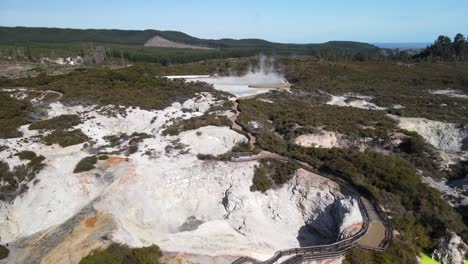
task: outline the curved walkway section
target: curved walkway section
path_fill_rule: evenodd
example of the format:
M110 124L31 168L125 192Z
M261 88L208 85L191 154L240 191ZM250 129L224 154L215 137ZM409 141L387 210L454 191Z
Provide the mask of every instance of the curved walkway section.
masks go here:
M294 161L303 169L318 175L329 179L337 183L355 196L358 202L360 212L363 218L363 225L360 231L348 238L336 242L332 244L307 247L295 248L277 251L274 256L267 260L262 261L249 257L242 257L232 263L234 264L249 263L260 263L264 264L281 263L302 263L308 260L317 260L333 258L343 256L346 252L355 247L359 247L365 249L375 251L383 251L387 249L391 241L393 232L393 228L390 222L380 206L376 201L366 199L360 195L354 187L342 178L334 175L319 172L311 166L304 162L290 158L282 156L278 154L265 151L261 151L257 156L252 153L233 153L229 159L233 162L242 162L269 158L273 158L284 161ZM237 120L240 113L238 106L238 101L234 101L233 109L236 115L231 119L232 123L232 129L247 136L250 146L254 146L256 139L251 133L247 132Z

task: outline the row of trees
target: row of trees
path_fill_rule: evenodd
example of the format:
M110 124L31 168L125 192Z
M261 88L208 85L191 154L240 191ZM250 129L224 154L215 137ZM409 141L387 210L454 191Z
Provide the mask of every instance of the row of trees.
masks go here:
M464 36L464 35L459 33L455 36L453 41L447 36L440 35L437 40L433 44L429 46L425 49L419 54L414 57L416 58L430 58L446 60L458 60L462 61L468 59L468 40Z

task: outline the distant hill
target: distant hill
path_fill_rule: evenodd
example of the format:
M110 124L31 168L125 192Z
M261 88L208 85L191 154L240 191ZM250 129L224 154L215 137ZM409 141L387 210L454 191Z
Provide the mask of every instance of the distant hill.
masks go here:
M143 45L153 38L157 36L161 37L166 40L180 44L184 45L190 45L218 49L230 49L249 48L275 50L283 51L288 50L300 54L321 48L331 48L370 52L376 52L380 49L372 44L348 41L335 41L319 44L291 44L275 43L260 39L222 39L216 40L196 38L182 32L174 31L144 30L88 29L74 29L27 27L0 27L0 44L7 44L31 42L40 43L57 43L86 42L116 44L129 45Z

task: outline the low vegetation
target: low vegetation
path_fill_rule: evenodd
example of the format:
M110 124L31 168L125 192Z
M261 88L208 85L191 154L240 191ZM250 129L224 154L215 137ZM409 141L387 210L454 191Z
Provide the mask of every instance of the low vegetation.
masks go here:
M183 102L194 97L201 92L210 92L215 95L222 96L222 93L215 90L209 85L204 83L187 83L182 80L170 80L158 77L157 67L147 66L135 66L119 69L85 69L77 70L67 74L50 76L51 75L41 74L35 78L9 79L0 79L0 86L23 86L40 90L53 90L64 94L61 100L66 103L89 103L103 105L114 104L129 107L139 107L143 109L161 109L171 105L173 102Z
M0 182L3 182L0 186L0 201L10 201L27 190L28 188L28 183L34 180L37 174L46 166L41 162L45 160L45 157L37 154L31 151L22 151L15 154L17 156L22 160L28 160L29 162L24 165L19 165L12 168L6 162L0 161Z
M97 159L96 156L89 156L80 160L77 165L76 165L74 170L73 173L78 173L82 172L89 171L95 168L95 164L97 163Z
M61 115L50 119L38 121L33 123L29 126L29 129L34 130L44 129L51 130L65 130L73 127L81 123L81 118L77 115Z
M395 237L392 241L390 246L387 251L381 252L383 253L378 253L367 250L356 248L352 249L345 255L345 259L343 260L343 264L363 264L386 263L418 263L416 257L418 253L413 246Z
M107 155L100 155L99 157L98 155L98 160L106 160L110 157Z
M47 145L58 144L62 147L67 147L73 145L79 144L85 142L90 139L81 131L82 130L77 129L69 131L58 130L54 131L43 138L43 140Z
M28 168L37 173L38 172L44 168L45 164L41 163L45 160L45 157L41 155L37 155L35 152L31 151L22 151L15 154L15 156L17 156L22 160L29 160L29 163L27 164Z
M29 123L28 117L31 111L31 105L25 101L21 101L11 97L9 93L0 91L0 138L8 138L21 137L22 133L17 129L21 126Z
M239 120L245 126L257 133L262 131L251 126L252 121L259 123L264 130L274 129L276 133L285 139L290 140L299 135L313 131L322 126L326 130L339 132L354 138L362 138L367 137L384 140L388 139L387 130L395 128L395 122L386 116L384 112L354 108L349 108L327 105L312 105L302 100L279 93L276 93L267 97L270 100L275 102L273 104L255 99L242 100L240 105L241 113Z
M7 258L9 254L9 252L8 248L4 247L6 246L0 245L0 260Z
M359 63L342 61L336 62L318 62L310 58L295 59L283 58L278 61L278 65L286 72L287 79L294 84L292 89L297 92L297 96L310 101L314 98L320 98L325 96L319 92L325 92L336 95L348 93L357 93L373 97L372 102L379 106L388 107L388 112L394 114L407 117L423 117L433 120L468 124L468 117L465 113L468 99L451 97L443 95L429 94L430 91L450 88L468 94L467 84L468 80L468 63L450 63L446 62L430 63L411 63L368 61ZM393 109L394 105L400 105L404 108Z
M177 153L180 155L182 155L188 153L189 149L189 146L181 142L180 139L174 139L176 140L172 140L165 148L165 153L168 154Z
M91 253L80 261L80 264L146 264L159 264L162 253L158 246L154 245L148 247L136 248L129 248L128 246L114 243L110 245L107 249L103 250L96 250Z
M315 57L277 58L276 65L293 85L290 93L272 93L260 96L274 103L254 99L240 99L241 114L239 120L245 128L257 137L257 144L263 149L306 162L323 171L338 175L355 186L362 195L374 198L388 211L397 233L388 251L380 253L354 249L347 254L345 263L416 263L415 257L422 250L431 252L446 229L453 230L468 242L468 229L460 214L443 200L439 192L423 184L418 170L435 178L446 177L438 168L433 149L417 134L399 130L395 123L387 114L409 117L421 117L468 126L467 99L431 94L429 91L450 88L468 94L468 65L464 62L451 63L446 61L454 60L461 61L459 50L462 37L453 42L443 37L426 50L426 56L404 62L367 60L366 54L337 53L335 49L323 49L313 53ZM249 65L256 64L252 59L204 60L207 58L221 58L210 51L186 51L166 49L166 54L157 49L128 47L118 44L105 48L106 56L116 57L118 52L123 60L160 62L161 65L139 65L115 70L105 69L82 69L60 76L39 75L35 78L10 79L0 78L0 86L24 86L42 90L54 90L64 94L62 99L65 103L110 104L147 109L162 109L175 101L182 102L201 92L210 92L220 97L224 95L213 90L209 85L155 77L174 74L244 73ZM354 141L369 137L368 150L302 148L291 143L297 135L314 132L318 128L339 132ZM30 105L26 102L14 99L5 92L0 92L0 138L21 136L18 127L28 123ZM273 160L262 160L255 171L251 190L263 192L280 185L289 180L297 165ZM1 186L1 199L5 200L25 189L25 179L31 179L27 165L10 169L6 163L0 161L0 174L2 181L9 183ZM82 263L122 263L127 261L139 263L134 249L114 244L106 250L98 251L83 259ZM340 95L348 93L356 93L373 97L371 102L389 109L379 111L326 105L329 94ZM178 121L163 132L168 135L176 135L183 131L210 125L231 125L227 117L218 117L213 113L204 116ZM64 131L69 122L50 124L52 120L45 120L54 131L43 139L49 144L58 143L62 145L76 144L88 140L80 130ZM133 152L143 137L123 135L108 138L110 146L116 146L127 140L133 142L127 153ZM403 133L407 136L399 146L388 147L390 131ZM178 141L173 141L166 149L166 153L187 153L187 146ZM32 57L47 54L51 49L33 43L35 52ZM232 57L250 56L252 50L230 50ZM458 164L453 175L466 175L467 164ZM232 152L251 152L249 145L238 145ZM32 161L35 157L30 153L18 153L18 157ZM68 51L64 44L57 43L57 53ZM197 155L201 159L224 159L210 155ZM154 247L142 251L161 256ZM181 65L175 63L199 60L205 61ZM84 164L94 167L95 160ZM336 61L341 58L360 61ZM79 50L73 43L67 46ZM422 61L439 61L430 64ZM254 128L252 120L259 124ZM0 48L10 49L5 45Z
M275 187L279 187L291 179L295 171L299 168L298 164L291 162L287 162L279 161L276 159L262 159L259 166L256 166L252 182L251 191L256 191L265 192L269 189Z
M130 135L123 133L116 135L105 136L104 139L109 142L109 147L116 147L119 149L116 151L112 153L114 154L121 154L123 153L128 156L129 155L134 153L138 151L138 145L145 139L153 137L149 134L135 132ZM123 144L127 141L128 141L127 144Z
M252 148L249 142L245 141L243 141L236 143L232 148L230 152L231 153L249 153L258 154L260 151L261 150L255 147L255 146Z

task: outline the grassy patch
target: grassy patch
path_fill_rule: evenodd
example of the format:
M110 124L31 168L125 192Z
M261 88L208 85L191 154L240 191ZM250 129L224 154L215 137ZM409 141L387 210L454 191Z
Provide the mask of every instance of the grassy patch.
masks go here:
M78 173L88 171L94 169L97 162L97 160L96 156L89 156L80 160L77 165L76 165L74 170L73 173Z
M438 261L431 258L431 256L430 256L424 252L420 252L421 262L421 264L437 264L441 263L439 262Z
M29 129L34 130L42 129L55 130L65 130L77 125L81 123L81 120L79 116L75 115L62 115L50 119L38 121L33 123L29 126Z
M28 116L31 111L31 105L24 101L20 101L11 97L8 92L0 92L0 138L8 138L21 137L22 133L17 129L21 126L29 123Z
M96 250L81 260L79 264L99 264L103 263L108 264L121 264L125 263L144 264L159 264L162 253L157 245L153 245L148 247L136 248L129 248L127 245L113 244L104 250Z
M75 130L67 131L58 130L51 133L43 138L44 141L47 145L58 144L62 147L66 147L82 143L88 140L89 138L78 129Z

